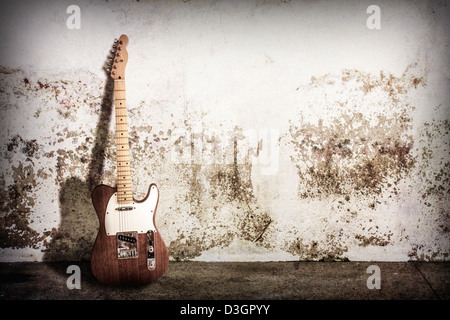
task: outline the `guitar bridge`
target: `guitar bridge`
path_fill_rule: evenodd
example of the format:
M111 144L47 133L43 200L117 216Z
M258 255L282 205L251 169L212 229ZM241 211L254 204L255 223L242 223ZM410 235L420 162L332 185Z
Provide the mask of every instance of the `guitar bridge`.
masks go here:
M120 232L116 233L117 243L117 247L118 259L127 259L138 258L138 250L137 246L138 242L138 234L135 230L134 232Z

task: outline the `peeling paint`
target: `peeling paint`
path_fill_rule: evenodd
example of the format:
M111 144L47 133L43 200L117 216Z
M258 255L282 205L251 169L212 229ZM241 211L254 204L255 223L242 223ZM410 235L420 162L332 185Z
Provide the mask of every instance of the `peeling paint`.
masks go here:
M30 226L33 208L36 200L32 193L37 184L35 180L35 174L32 164L24 166L21 162L17 167L13 167L13 184L7 185L3 176L0 177L1 190L0 205L1 210L0 223L1 230L0 235L0 248L23 248L29 246L35 248L38 242L45 238L47 234L41 235L32 228Z
M240 144L242 137L242 129L235 128L227 135L230 137L233 150L233 164L207 164L203 165L192 163L185 168L185 175L189 182L189 191L185 200L189 207L189 214L195 217L198 221L202 236L198 238L187 238L184 234L170 244L171 252L174 258L178 260L200 256L203 251L219 246L224 247L228 246L234 238L254 242L263 243L264 233L271 222L270 214L260 206L253 193L253 187L251 178L252 168L251 162L238 163ZM191 148L196 149L195 138L191 143ZM210 141L214 141L214 137L207 136ZM200 134L197 138L201 139L206 138ZM212 228L205 227L213 222Z
M353 195L377 195L387 189L396 194L396 184L407 176L416 163L410 152L414 144L411 133L411 112L414 108L401 95L406 94L409 89L417 86L416 77L404 77L385 76L382 71L378 77L356 71L345 70L340 77L326 76L319 78L312 77L311 87L332 86L338 81L344 88L348 83L365 94L362 96L347 96L346 101L334 101L331 108L336 116L327 119L326 126L323 119L319 119L316 124L303 120L298 124L292 120L289 130L295 153L291 158L297 164L299 179L302 184L299 188L300 198L319 197L334 195L351 197ZM368 107L363 104L372 103L365 100L364 95L378 90L377 94L385 93L386 99L385 110L369 115L365 115L363 109Z

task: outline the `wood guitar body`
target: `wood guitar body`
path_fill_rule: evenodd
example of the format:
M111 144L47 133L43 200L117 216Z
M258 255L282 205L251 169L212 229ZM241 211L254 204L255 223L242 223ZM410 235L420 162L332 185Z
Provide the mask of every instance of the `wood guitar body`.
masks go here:
M137 285L149 283L156 280L166 272L169 263L168 250L159 232L155 226L155 216L159 194L156 185L152 184L145 199L141 201L134 200L132 209L128 211L118 211L116 207L117 189L104 185L97 186L92 193L92 201L99 220L99 231L93 248L91 260L91 268L94 275L100 282L111 285ZM126 232L135 232L137 239L124 236L126 241L134 240L136 247L133 258L119 258L118 251L118 235L121 231ZM149 269L149 243L148 228L152 229L152 245L154 264ZM121 214L120 220L114 216ZM126 223L120 222L132 219Z

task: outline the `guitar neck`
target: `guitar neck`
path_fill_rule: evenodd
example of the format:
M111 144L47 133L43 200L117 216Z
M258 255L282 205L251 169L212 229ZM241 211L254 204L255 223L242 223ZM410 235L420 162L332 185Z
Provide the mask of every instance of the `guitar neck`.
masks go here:
M114 80L114 87L115 108L116 128L116 150L117 172L117 200L119 204L129 204L133 202L132 186L131 181L130 153L129 146L126 99L125 88L125 80Z

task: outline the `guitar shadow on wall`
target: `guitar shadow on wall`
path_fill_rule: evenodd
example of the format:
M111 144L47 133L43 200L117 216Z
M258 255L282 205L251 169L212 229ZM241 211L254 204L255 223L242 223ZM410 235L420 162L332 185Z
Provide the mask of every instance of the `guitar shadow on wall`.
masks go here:
M61 221L58 230L52 230L52 240L47 244L43 260L45 262L68 261L90 261L92 248L98 231L99 222L92 203L91 196L92 191L100 182L104 167L106 146L108 145L108 132L112 114L112 110L114 86L114 81L107 72L107 78L102 97L100 115L96 129L94 146L91 153L91 159L89 165L88 175L84 181L77 177L72 177L64 181L60 189L59 198ZM104 67L106 73L106 65L111 61L107 60Z

